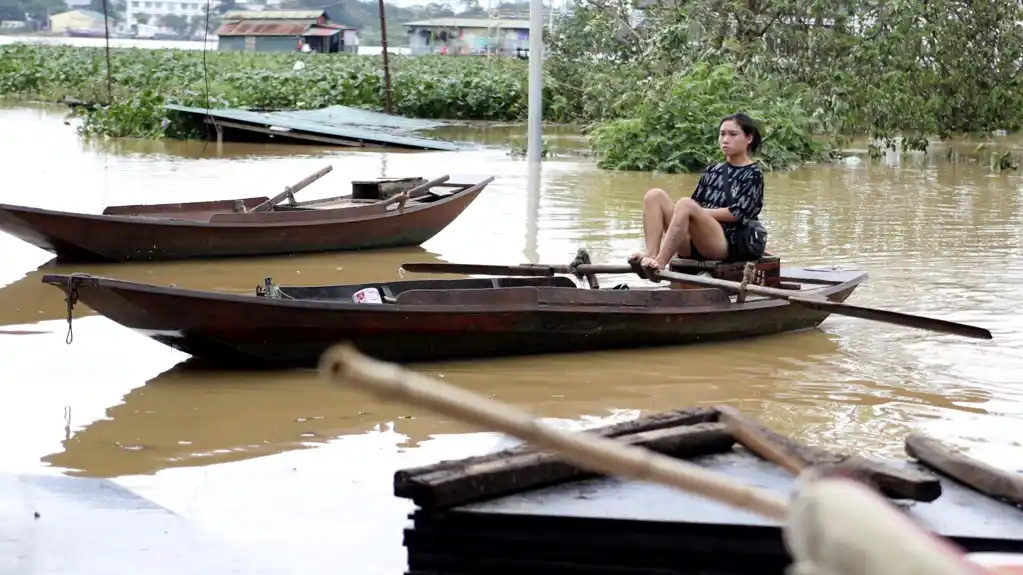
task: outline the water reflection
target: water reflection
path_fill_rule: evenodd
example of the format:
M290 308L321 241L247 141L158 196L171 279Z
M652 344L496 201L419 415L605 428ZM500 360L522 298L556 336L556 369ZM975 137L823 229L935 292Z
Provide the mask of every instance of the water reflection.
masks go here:
M701 405L732 404L784 431L812 444L854 444L858 451L887 451L890 433L906 433L908 423L885 420L886 434L847 428L865 413L901 412L907 408L933 410L953 408L985 415L985 409L973 407L992 399L984 390L956 390L942 394L911 384L901 387L883 385L857 378L855 370L843 370L834 360L841 345L835 337L813 330L743 343L682 347L667 355L661 350L635 350L535 357L526 362L511 358L482 362L459 362L419 367L424 373L554 418L577 419L582 415L598 418L621 416L621 412L652 411ZM62 448L42 460L82 475L111 476L150 474L169 468L219 464L314 447L334 439L389 427L406 438L403 447L415 447L434 435L471 431L463 425L408 405L375 402L360 392L339 390L325 384L310 370L279 372L216 371L190 360L171 369L130 391L102 417L62 442ZM723 353L730 358L729 378L723 378L717 362ZM834 385L838 372L845 372L843 385Z
M116 476L154 473L167 468L230 462L311 447L342 436L364 433L387 425L407 438L405 446L414 447L431 436L469 431L464 425L410 406L376 402L360 392L339 390L324 383L312 370L251 372L211 369L195 361L186 361L129 391L118 404L107 409L105 416L81 429L61 444L63 449L43 458L46 463L87 475ZM599 418L613 416L617 411L661 409L666 404L676 407L734 401L734 397L773 397L794 385L793 375L801 378L814 371L813 366L825 367L838 342L815 330L762 343L779 351L769 367L737 346L737 367L761 372L764 377L735 384L720 381L712 363L702 360L699 346L677 350L677 357L691 366L684 374L661 353L646 350L537 357L528 362L506 359L489 362L455 362L418 368L435 377L514 404L527 406L546 417L576 419L582 414ZM769 415L772 408L769 401L744 406ZM557 382L551 382L551 374L559 374Z

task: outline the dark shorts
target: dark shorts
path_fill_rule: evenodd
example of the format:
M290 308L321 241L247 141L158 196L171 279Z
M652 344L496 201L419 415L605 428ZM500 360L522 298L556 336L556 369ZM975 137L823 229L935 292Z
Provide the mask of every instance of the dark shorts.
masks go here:
M721 262L741 261L735 259L735 255L742 251L734 245L734 236L727 231L729 230L724 230L724 233L728 250L726 257ZM700 253L696 246L690 241L690 251L691 255L688 259L699 261L710 261L710 259Z
M690 248L690 256L688 259L699 261L711 261L711 258L708 258L700 253L696 246L691 241ZM737 252L735 247L730 240L727 242L728 248L728 252L725 258L719 261L725 262L740 261L735 259L734 257Z

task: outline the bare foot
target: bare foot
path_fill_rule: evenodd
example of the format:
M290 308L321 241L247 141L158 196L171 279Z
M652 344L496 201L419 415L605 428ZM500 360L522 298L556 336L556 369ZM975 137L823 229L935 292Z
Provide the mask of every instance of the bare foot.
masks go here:
M653 257L643 257L641 261L641 266L651 269L657 270L661 270L664 266Z

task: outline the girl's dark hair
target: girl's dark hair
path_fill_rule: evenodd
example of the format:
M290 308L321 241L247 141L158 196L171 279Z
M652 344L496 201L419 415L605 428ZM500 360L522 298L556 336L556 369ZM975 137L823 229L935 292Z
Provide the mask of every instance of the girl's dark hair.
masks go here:
M719 122L719 128L725 122L730 120L736 122L743 131L746 136L752 135L752 139L748 147L750 155L754 154L761 145L762 139L758 123L745 113L741 112L736 113L725 117Z

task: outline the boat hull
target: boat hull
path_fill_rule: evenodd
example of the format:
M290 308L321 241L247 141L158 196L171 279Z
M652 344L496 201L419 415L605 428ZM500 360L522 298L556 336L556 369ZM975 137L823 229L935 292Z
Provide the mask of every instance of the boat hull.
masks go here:
M157 261L210 258L279 255L417 246L432 238L452 222L473 202L493 179L489 178L449 197L403 210L394 209L383 214L365 215L342 209L287 213L224 214L213 217L237 220L223 223L183 219L166 219L150 216L80 214L0 204L0 230L51 253L63 262L98 262ZM260 198L244 200L249 209L254 206Z
M508 301L501 305L440 305L358 304L333 301L290 300L179 289L81 275L73 281L78 301L112 320L171 347L213 363L229 365L263 365L285 367L315 367L325 349L342 341L351 341L361 351L379 359L404 363L678 345L729 340L814 328L830 314L771 299L735 305L719 290L661 290L665 297L685 298L684 305L594 305L584 302L571 304L570 298L592 290L558 287L519 287L508 290ZM834 301L845 301L866 275L861 273L840 284L814 290ZM69 276L51 275L42 280L68 292Z

